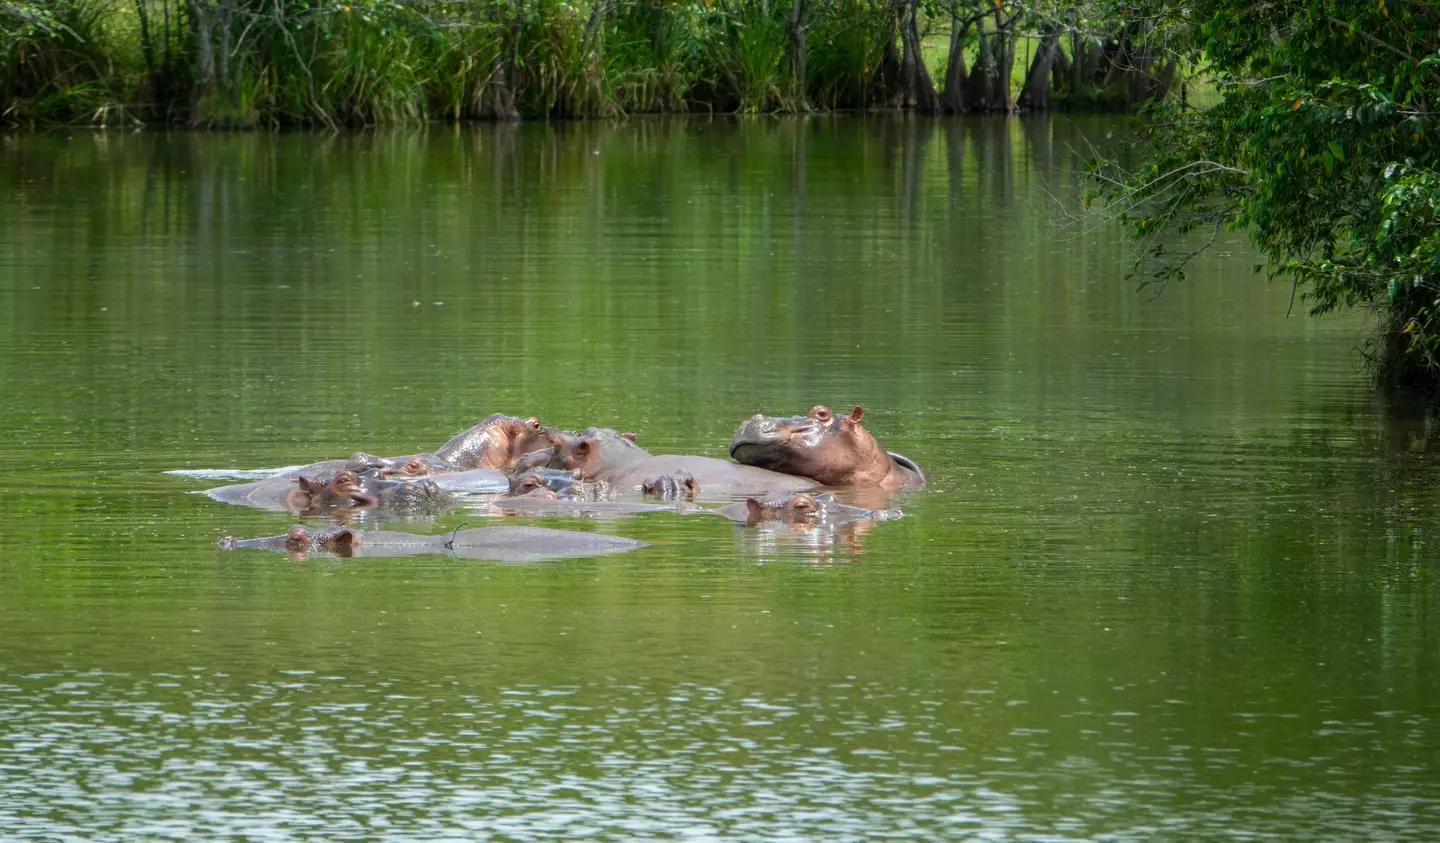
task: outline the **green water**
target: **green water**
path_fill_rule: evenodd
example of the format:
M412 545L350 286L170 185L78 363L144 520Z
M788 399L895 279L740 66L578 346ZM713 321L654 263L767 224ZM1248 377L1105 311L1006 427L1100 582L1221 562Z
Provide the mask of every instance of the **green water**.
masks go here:
M1285 316L1290 290L1258 280L1243 242L1222 239L1183 284L1156 295L1126 281L1122 232L1098 222L1057 228L1058 206L1076 198L1080 150L1107 122L1056 120L577 123L350 137L162 135L0 136L0 460L0 839L596 839L1427 840L1440 836L1440 590L1435 579L1436 439L1428 419L1377 396L1359 370L1358 321ZM865 407L868 428L930 471L931 488L899 500L908 517L851 534L778 534L665 513L574 525L650 542L631 555L520 566L432 557L338 560L216 550L217 537L277 535L292 518L213 503L166 469L275 466L344 455L428 450L491 411L534 415L568 429L597 423L637 431L650 450L723 456L734 428L751 413L799 414L815 403ZM484 516L462 511L402 528L435 533Z

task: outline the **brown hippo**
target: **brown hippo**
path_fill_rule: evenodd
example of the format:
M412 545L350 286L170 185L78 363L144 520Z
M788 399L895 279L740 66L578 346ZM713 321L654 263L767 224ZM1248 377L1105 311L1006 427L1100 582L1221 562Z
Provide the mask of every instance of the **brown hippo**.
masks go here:
M729 505L712 511L731 520L752 526L766 522L778 522L801 526L814 525L834 526L861 520L891 520L901 516L900 510L873 510L837 503L831 493L812 494L799 493L790 496L762 499L751 497L744 502Z
M499 414L493 414L452 439L434 453L441 463L453 466L458 470L485 468L505 470L513 468L519 458L526 454L547 446L553 446L557 440L555 432L541 424L537 418L520 419Z
M806 417L776 418L757 414L741 425L731 444L730 453L737 462L810 478L825 486L894 489L907 486L924 486L926 481L925 475L915 463L900 455L887 452L861 424L864 411L859 405L848 415L836 417L827 407L816 405Z
M313 532L303 525L295 525L285 535L240 541L230 536L219 539L218 546L223 550L250 549L284 551L300 561L315 552L344 557L384 557L437 554L469 559L485 559L504 562L529 562L563 558L605 555L646 547L642 542L601 534L564 531L535 527L494 527L455 531L438 535L422 535L383 531L362 532L343 525Z
M367 490L357 472L345 470L338 473L328 483L312 477L302 476L296 478L295 486L286 497L287 508L299 511L316 510L338 507L373 507L380 501L374 490Z

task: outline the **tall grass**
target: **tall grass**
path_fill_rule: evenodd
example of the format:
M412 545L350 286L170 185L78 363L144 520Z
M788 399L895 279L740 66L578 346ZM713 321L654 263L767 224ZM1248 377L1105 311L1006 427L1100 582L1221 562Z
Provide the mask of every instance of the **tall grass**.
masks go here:
M885 107L901 101L899 16L905 4L892 0L809 0L801 16L792 0L332 0L0 0L0 123L33 124L135 120L209 127L406 125L431 120L512 119L520 117L582 117L703 110L754 113ZM948 31L948 17L927 22L935 32Z
M100 0L52 0L44 5L0 3L0 114L6 122L61 124L84 122L104 123L122 114L127 92L124 80L110 73L115 45L108 42L104 28L110 11Z

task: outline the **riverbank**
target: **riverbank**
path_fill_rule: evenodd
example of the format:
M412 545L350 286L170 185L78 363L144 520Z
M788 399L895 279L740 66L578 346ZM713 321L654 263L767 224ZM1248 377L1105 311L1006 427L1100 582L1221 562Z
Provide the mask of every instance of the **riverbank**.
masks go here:
M263 0L20 0L0 5L0 120L22 127L73 124L221 127L414 125L421 122L686 113L795 113L878 108L940 113L1121 109L1166 96L1180 80L1179 69L1143 47L1144 32L1120 20L1077 20L1066 10L1010 5L926 13L915 0L764 3L668 3L642 7L609 2L456 2L368 0L347 3Z

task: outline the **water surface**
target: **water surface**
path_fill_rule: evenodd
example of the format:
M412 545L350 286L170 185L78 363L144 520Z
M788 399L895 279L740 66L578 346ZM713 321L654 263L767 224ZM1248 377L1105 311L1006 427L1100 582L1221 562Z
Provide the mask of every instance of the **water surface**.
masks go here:
M827 119L804 121L649 121L510 126L362 136L150 134L0 137L0 456L9 468L0 505L0 837L7 839L818 839L1431 839L1440 831L1440 631L1434 570L1435 440L1426 419L1373 393L1359 368L1357 321L1286 316L1290 291L1260 281L1244 243L1222 239L1181 286L1136 292L1117 227L1054 224L1078 194L1079 151L1110 129L1107 121ZM909 517L844 535L778 534L667 514L573 525L643 539L652 547L624 556L513 567L438 557L342 560L217 551L217 537L280 534L292 518L214 503L165 469L282 465L351 453L429 450L489 412L527 413L568 428L602 423L637 432L650 450L723 456L736 425L753 412L802 413L815 403L865 407L867 427L930 471L932 487L899 501ZM435 533L478 518L464 511L405 528Z

